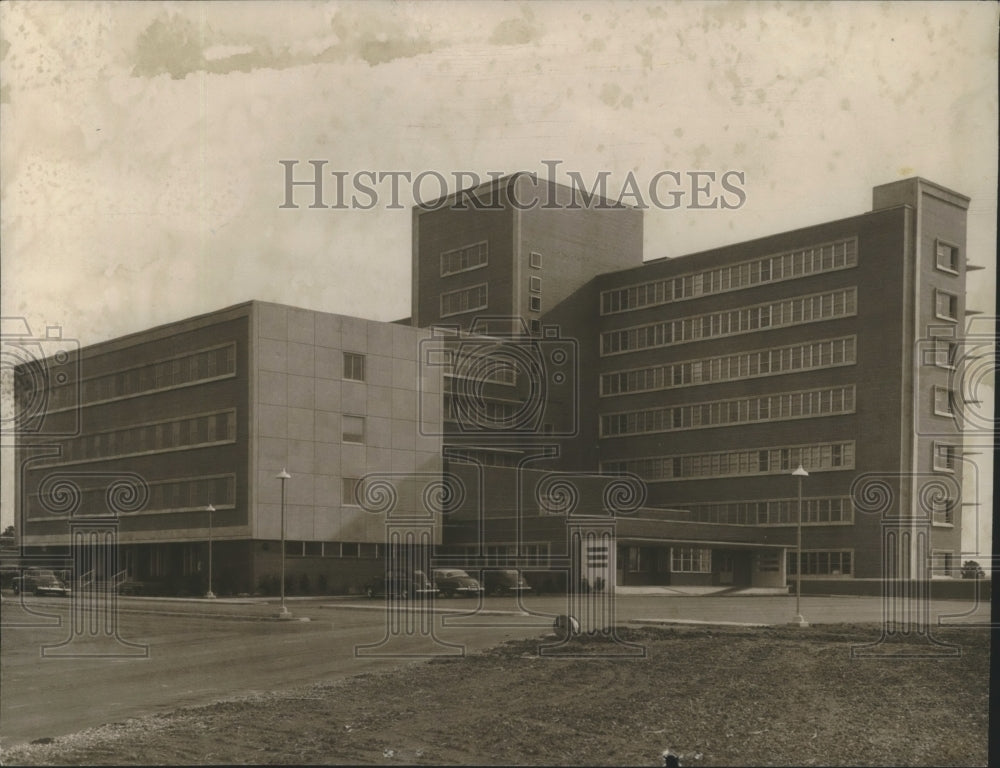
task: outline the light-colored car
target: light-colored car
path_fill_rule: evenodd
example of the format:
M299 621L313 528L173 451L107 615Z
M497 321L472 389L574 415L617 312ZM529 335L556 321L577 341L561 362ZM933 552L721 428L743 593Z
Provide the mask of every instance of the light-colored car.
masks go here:
M445 597L453 597L457 595L476 596L482 594L483 588L477 579L470 576L466 571L458 569L438 569L433 571L433 579L435 588Z
M15 595L25 593L43 596L57 596L68 597L72 592L71 588L61 581L52 570L31 568L24 571L23 575L14 578L12 586Z

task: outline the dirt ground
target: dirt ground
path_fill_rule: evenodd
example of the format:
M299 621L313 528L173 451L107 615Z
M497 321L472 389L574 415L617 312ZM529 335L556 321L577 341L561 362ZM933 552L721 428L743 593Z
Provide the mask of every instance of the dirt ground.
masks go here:
M819 765L987 766L989 707L989 632L980 629L938 630L934 637L961 646L960 656L931 658L851 658L850 644L872 641L872 626L831 625L758 629L689 627L619 629L619 638L646 646L646 658L587 658L609 646L590 637L573 644L574 654L564 658L538 656L538 641L511 641L481 654L420 664L282 693L266 693L104 726L45 743L15 747L2 756L3 764L359 764L660 765L664 747L680 754L684 766ZM921 650L907 640L898 650Z

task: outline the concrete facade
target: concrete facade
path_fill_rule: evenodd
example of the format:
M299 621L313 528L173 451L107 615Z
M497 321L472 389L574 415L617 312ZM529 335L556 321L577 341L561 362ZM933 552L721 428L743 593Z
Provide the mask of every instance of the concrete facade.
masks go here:
M425 330L255 301L82 349L79 362L82 378L78 393L54 394L53 403L66 399L66 414L79 413L79 435L54 443L61 452L34 459L35 443L52 444L51 439L23 440L19 450L21 507L25 512L22 545L29 551L61 552L73 517L109 514L102 492L104 478L131 473L148 485L148 500L140 510L118 514L119 566L137 581L168 582L171 590L197 592L204 589L211 524L215 588L227 592L248 592L273 585L280 571L281 485L277 473L287 470L285 509L286 573L294 585L305 579L342 591L359 590L364 580L380 572L386 538L386 516L369 510L354 493L356 480L379 473L396 484L401 508L418 505L416 491L391 479L418 473L441 476L440 370L417 368L419 346ZM61 508L48 483L61 477L80 488L83 503L73 513ZM439 519L434 525L434 544L441 540ZM349 355L354 369L344 371Z

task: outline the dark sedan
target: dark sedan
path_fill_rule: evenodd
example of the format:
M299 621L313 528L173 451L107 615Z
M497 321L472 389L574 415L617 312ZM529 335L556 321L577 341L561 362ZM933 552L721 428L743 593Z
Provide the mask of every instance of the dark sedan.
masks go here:
M378 576L369 581L365 586L365 593L369 598L386 595L403 598L415 598L419 596L436 594L438 591L424 572L420 570L416 570L411 573L405 573L401 572Z
M441 569L433 571L434 585L444 597L453 597L457 595L470 596L477 596L483 593L483 588L477 579L470 576L465 570L453 569Z
M486 570L484 576L484 585L486 593L498 595L522 593L531 591L531 587L517 570Z

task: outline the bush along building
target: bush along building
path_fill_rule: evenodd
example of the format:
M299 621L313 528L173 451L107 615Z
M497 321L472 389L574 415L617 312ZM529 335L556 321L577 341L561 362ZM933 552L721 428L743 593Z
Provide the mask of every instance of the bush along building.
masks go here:
M216 593L275 589L284 531L288 591L356 592L385 567L391 515L419 521L420 564L524 569L539 586L557 588L569 577L603 585L725 585L784 589L795 575L833 589L847 580L959 575L963 473L961 380L966 276L966 197L917 177L876 187L869 213L685 256L642 261L642 212L519 174L413 210L413 315L407 322L382 323L255 301L70 352L68 383L45 390L46 427L23 432L19 447L18 499L26 554L65 552L71 517L102 506L104 475L140 476L147 487L141 508L116 512L120 568L130 578L203 592L210 539ZM81 500L71 513L57 503L51 477L73 475ZM38 378L22 374L17 397L22 411L37 400ZM576 534L587 521L608 534L596 543ZM796 535L801 513L802 563L796 563ZM282 503L281 469L289 472Z

